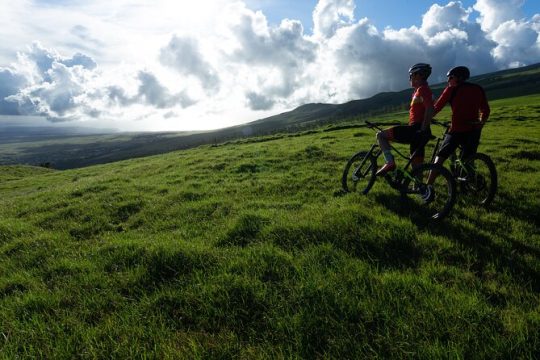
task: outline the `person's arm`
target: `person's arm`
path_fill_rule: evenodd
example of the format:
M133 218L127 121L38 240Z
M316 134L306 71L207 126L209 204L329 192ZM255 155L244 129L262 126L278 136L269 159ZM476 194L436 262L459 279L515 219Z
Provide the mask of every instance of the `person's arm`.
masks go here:
M425 108L423 121L422 123L421 130L424 131L429 130L430 128L432 118L434 115L434 106L432 96L433 96L431 90L426 90L424 94L421 96L423 96Z
M430 106L425 108L424 117L421 129L423 131L425 131L429 129L431 124L431 121L434 115L434 107L432 106Z
M437 100L434 105L434 111L433 116L434 116L440 112L445 106L448 102L450 98L453 88L447 86Z
M482 100L480 106L480 121L482 125L486 123L489 117L490 113L490 107L488 103L487 98L483 89L482 90Z

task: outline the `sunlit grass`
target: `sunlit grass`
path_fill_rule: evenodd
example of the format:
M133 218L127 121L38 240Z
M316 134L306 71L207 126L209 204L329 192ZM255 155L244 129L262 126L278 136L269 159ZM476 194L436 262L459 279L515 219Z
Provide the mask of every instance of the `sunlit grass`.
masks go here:
M400 195L379 180L367 196L339 193L341 172L348 158L374 141L374 133L356 122L296 134L250 139L117 163L61 172L29 167L1 167L0 196L0 353L6 358L314 358L321 357L344 358L533 358L540 347L540 318L539 159L540 149L539 96L493 102L492 122L485 128L480 149L494 158L499 172L499 192L489 211L459 201L451 216L441 224L416 225L400 205ZM515 118L517 108L523 118Z

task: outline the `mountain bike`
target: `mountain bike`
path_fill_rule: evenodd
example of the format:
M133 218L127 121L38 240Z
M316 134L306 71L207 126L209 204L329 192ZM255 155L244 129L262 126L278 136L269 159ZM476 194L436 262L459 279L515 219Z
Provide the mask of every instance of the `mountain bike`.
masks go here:
M488 155L478 152L468 159L462 159L462 147L459 146L460 153L459 157L454 151L449 158L450 163L449 166L450 170L456 182L458 191L472 201L476 205L487 207L491 204L497 191L498 179L496 168L494 163ZM443 135L438 138L433 151L431 162L433 163L438 153L441 142L449 131L450 127L449 122L443 122L433 119L432 123L445 128Z
M397 149L391 145L392 150L407 162L404 167L398 167L392 172L387 174L383 177L389 185L400 193L402 197L410 199L413 203L413 208L417 209L420 216L430 220L441 220L448 215L452 208L456 198L455 181L449 170L433 163L426 163L412 169L412 160L416 152L409 156L404 155ZM377 179L376 173L377 167L377 160L383 152L376 141L368 151L361 151L352 156L345 166L342 177L342 187L344 192L358 192L367 195ZM380 125L366 121L366 126L376 131L382 131ZM438 175L431 185L427 183L428 177L432 171L436 171ZM430 139L426 138L424 146Z

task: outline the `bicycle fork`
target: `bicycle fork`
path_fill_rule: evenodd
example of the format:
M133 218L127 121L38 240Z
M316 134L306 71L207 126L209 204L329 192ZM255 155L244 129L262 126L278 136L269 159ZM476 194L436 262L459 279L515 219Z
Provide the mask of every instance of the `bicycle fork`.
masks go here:
M417 189L421 186L421 182L416 178L408 171L401 168L398 168L394 171L395 175L386 174L385 178L391 187L398 190L404 194L417 193L418 191ZM409 184L410 183L414 184L413 189L409 189L405 188L405 184Z
M363 160L359 165L354 171L352 176L358 179L363 178L367 176L371 170L371 166L364 170L362 174L358 172L364 167L366 161L370 161L369 159L372 157L376 159L381 155L382 151L380 148L374 153L374 149L378 146L374 144L373 144L370 149L366 154Z
M454 153L451 160L454 168L453 170L456 181L461 182L465 182L471 179L475 172L474 164L466 164L460 157L459 159Z

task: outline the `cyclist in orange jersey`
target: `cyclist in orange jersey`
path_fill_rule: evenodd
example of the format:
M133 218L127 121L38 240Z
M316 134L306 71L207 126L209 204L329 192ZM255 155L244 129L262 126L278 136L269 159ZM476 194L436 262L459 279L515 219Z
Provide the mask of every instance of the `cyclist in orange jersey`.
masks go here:
M432 92L428 84L427 80L430 75L432 70L430 65L425 63L419 63L412 66L409 70L409 80L414 90L410 106L409 115L409 121L408 125L395 126L377 133L377 140L385 158L385 164L377 171L376 175L380 176L394 170L396 166L389 142L392 141L410 144L410 150L411 156L416 150L416 154L412 160L413 167L416 167L423 163L424 157L424 148L431 134L430 129L431 120L434 112Z

